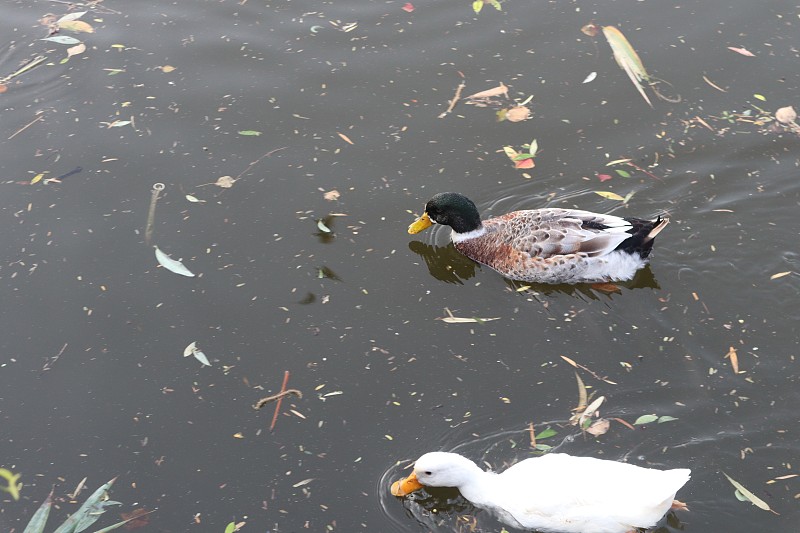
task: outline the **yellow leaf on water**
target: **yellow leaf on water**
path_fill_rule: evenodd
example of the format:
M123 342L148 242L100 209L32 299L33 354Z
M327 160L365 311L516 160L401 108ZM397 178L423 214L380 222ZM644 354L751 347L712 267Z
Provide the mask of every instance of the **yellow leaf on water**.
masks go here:
M341 133L337 132L338 135L346 142L351 145L354 145L353 141L352 141L345 135Z
M58 27L61 29L77 32L94 33L94 28L89 24L83 21L77 20L66 20L58 23Z
M39 173L32 179L30 183L31 185L36 183L40 181L43 178L44 174L45 173Z
M177 69L176 68L170 65L165 65L159 68L163 71L161 72L168 73L172 72Z
M615 200L619 201L623 201L626 199L625 198L615 193L607 191L593 191L594 193L599 195L607 199Z
M622 33L616 28L612 26L603 26L602 30L612 50L615 59L618 64L626 73L641 95L651 108L653 107L642 86L641 81L649 81L650 78L637 53Z
M783 272L777 273L770 276L770 280L778 279L791 274L793 272L789 271L785 271Z

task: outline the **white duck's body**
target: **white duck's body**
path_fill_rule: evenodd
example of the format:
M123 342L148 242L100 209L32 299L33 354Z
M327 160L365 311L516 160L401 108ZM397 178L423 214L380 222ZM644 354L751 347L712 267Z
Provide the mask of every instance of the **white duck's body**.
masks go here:
M423 455L416 463L413 475L421 485L457 487L463 496L477 507L490 511L503 522L513 527L548 532L579 533L624 533L635 529L652 527L670 510L677 492L690 478L689 469L658 470L613 461L555 453L525 460L512 466L500 474L482 471L475 463L457 454L444 452L433 452Z

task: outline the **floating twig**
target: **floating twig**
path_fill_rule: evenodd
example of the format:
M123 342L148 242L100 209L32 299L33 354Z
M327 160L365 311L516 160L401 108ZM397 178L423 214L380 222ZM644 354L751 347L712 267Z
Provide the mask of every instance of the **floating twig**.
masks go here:
M281 389L278 395L276 407L271 423L270 428L270 432L274 429L277 419L281 405L283 397L283 393L287 390L286 387L288 382L289 376L289 371L285 371L284 377Z
M159 198L159 194L166 186L162 183L155 183L152 188L151 200L149 208L145 231L145 244L149 246L154 230L154 220L156 204Z
M12 139L32 125L37 122L44 119L43 118L43 117L40 113L36 118L18 130L8 138L8 141Z
M261 409L261 408L268 403L279 400L287 396L293 395L302 400L302 391L295 389L288 389L274 395L259 399L252 407L257 410Z
M465 82L463 80L457 88L454 96L452 100L450 100L448 108L442 113L437 118L443 118L449 114L454 108L460 97L462 91L465 86Z

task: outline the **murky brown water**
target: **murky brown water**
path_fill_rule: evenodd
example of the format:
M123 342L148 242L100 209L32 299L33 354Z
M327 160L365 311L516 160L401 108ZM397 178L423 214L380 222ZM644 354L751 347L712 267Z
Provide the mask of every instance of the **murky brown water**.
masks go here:
M798 226L800 139L792 133L772 134L752 120L798 102L797 6L787 3L688 2L504 3L502 13L488 6L476 17L469 2L417 3L409 14L400 2L105 2L118 12L85 14L96 33L78 35L88 50L60 65L68 47L38 40L48 32L36 19L67 12L63 3L7 2L0 22L4 43L0 75L11 74L25 60L44 54L48 62L8 82L1 121L3 238L0 421L3 427L2 466L23 474L22 502L2 501L1 529L19 531L53 485L62 497L87 475L91 489L119 474L111 497L131 508L157 509L145 531L220 531L231 521L248 522L242 531L454 531L464 502L448 492L428 505L396 500L386 492L404 462L430 450L453 449L498 467L530 455L527 425L558 428L550 443L561 451L694 470L681 496L693 510L680 516L683 531L795 531L800 478L775 479L798 472ZM613 295L586 286L522 287L456 254L441 229L410 237L405 228L430 196L446 189L470 195L486 216L522 208L573 207L642 218L669 211L673 222L658 240L651 266ZM579 28L592 20L622 29L651 73L672 83L682 103L644 102L614 62L607 42L582 35ZM645 413L678 418L630 430L617 423L602 437L586 438L566 423L578 398L574 369L561 356L574 360L615 385L578 371L591 391L606 397L602 415L632 422ZM515 124L494 122L495 109L458 105L450 116L438 118L463 79L465 95L506 83L519 101L532 95L533 120ZM166 184L156 209L153 243L198 275L187 279L159 267L143 236L152 186ZM285 370L303 397L285 400L274 432L268 432L273 406L254 412L251 403L280 389ZM528 179L512 167L501 148L535 140L541 149ZM737 500L723 470L767 502L779 517ZM462 317L500 317L484 324L444 324L445 308ZM211 368L181 354L193 340L210 357ZM602 198L593 191L633 194L627 204ZM501 528L485 513L477 513L483 531ZM225 175L239 178L230 189L209 185ZM725 356L732 345L737 350L739 375ZM66 502L51 518L52 523L77 507ZM605 164L627 157L640 169ZM44 184L80 166L83 172ZM727 49L746 48L754 58Z

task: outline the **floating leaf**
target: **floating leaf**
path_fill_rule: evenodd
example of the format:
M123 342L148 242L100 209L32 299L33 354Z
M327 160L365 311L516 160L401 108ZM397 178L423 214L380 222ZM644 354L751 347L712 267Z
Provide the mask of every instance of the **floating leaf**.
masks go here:
M730 346L728 353L723 358L730 358L731 364L734 374L739 374L738 357L736 350L733 346Z
M529 108L525 106L517 106L509 109L504 113L504 118L510 122L518 122L526 120L532 117Z
M238 134L245 136L259 136L263 133L262 132L254 130L240 130L242 131L238 131Z
M324 199L328 201L335 201L339 199L340 195L338 191L334 189L335 190L328 191L323 194Z
M43 178L44 174L45 173L40 173L36 175L30 182L31 185L36 183L40 181Z
M47 37L40 40L55 42L59 44L70 45L74 45L80 43L81 41L75 38L68 36L58 35L60 36L55 36Z
M589 83L595 80L597 76L597 72L592 71L585 79L584 79L582 83L587 84L585 83Z
M597 174L598 179L602 182L612 179L612 176L608 174Z
M333 231L321 220L317 221L317 226L319 230L325 233L330 233Z
M728 49L744 56L751 57L756 57L754 56L756 55L749 51L744 48L730 47L728 47Z
M657 423L659 424L672 421L678 420L678 418L667 415L665 415L658 418Z
M337 132L338 136L344 140L346 142L351 145L354 145L353 141L349 139L349 137L344 134Z
M77 20L87 13L87 11L83 11L79 12L75 12L66 14L56 21L56 24L60 24L64 22Z
M797 114L792 106L788 106L778 109L775 113L775 117L777 121L783 124L793 124L797 117Z
M784 272L773 274L774 275L770 276L770 280L778 279L791 274L793 272L789 271L784 271Z
M187 200L193 203L206 203L206 201L204 200L199 199L192 195L188 194L184 196Z
M236 180L230 176L221 176L214 184L222 188L230 188L235 184Z
M499 317L489 318L481 318L475 317L469 318L461 317L449 316L447 317L443 317L438 319L446 323L452 324L465 323L481 323L490 321L499 320Z
M165 65L160 67L163 73L170 73L172 72L177 69L173 66L169 65Z
M192 342L185 348L183 353L184 357L188 357L190 355L194 356L202 365L207 366L212 366L203 352L196 347L196 342Z
M67 57L71 57L75 55L81 54L86 51L86 47L84 43L80 43L80 44L74 46L67 49Z
M225 533L234 533L236 530L236 526L235 522L231 522L226 526Z
M658 420L658 416L657 416L653 414L648 414L650 415L643 415L637 418L637 419L634 423L634 425L643 425L648 424L654 422Z
M483 0L474 0L472 6L475 13L478 14L482 9L484 4Z
M195 350L192 355L202 364L206 366L212 366L203 352L199 350Z
M620 169L615 169L615 172L620 176L625 178L629 178L631 175L630 173L624 170Z
M464 99L485 99L494 97L499 96L503 96L508 97L508 87L501 82L500 85L494 88L479 92L466 97Z
M163 267L172 272L181 275L189 277L193 277L196 276L179 261L173 259L163 252L156 246L155 249L155 254L158 261Z
M766 101L766 97L760 94L754 94L753 96L757 99L762 101Z
M501 9L501 5L499 1L497 0L487 0L489 4L497 10L500 11Z
M57 26L61 29L77 32L90 33L94 33L94 28L89 24L83 21L77 20L71 20L69 21L59 22Z
M191 356L194 351L196 348L196 342L192 342L184 349L183 356L186 357Z
M641 81L649 81L649 76L638 55L626 38L618 29L612 26L603 26L602 30L612 50L615 59L617 63L626 73L641 95L651 108L654 107L645 93Z
M129 125L132 123L130 120L116 120L111 123L108 124L108 128L121 127Z
M536 435L535 438L537 440L545 439L556 435L558 433L550 427L548 426L547 428Z
M414 7L412 3L409 2L400 8L407 12L413 12L415 8Z
M742 485L738 482L729 476L724 472L722 472L729 481L745 499L758 507L763 510L772 512L778 514L773 511L768 504L756 496Z
M607 199L615 200L620 201L624 201L624 197L621 196L615 193L607 191L592 191L599 195Z
M609 430L610 426L610 420L601 418L592 423L585 431L590 434L594 436L599 436L605 434Z

